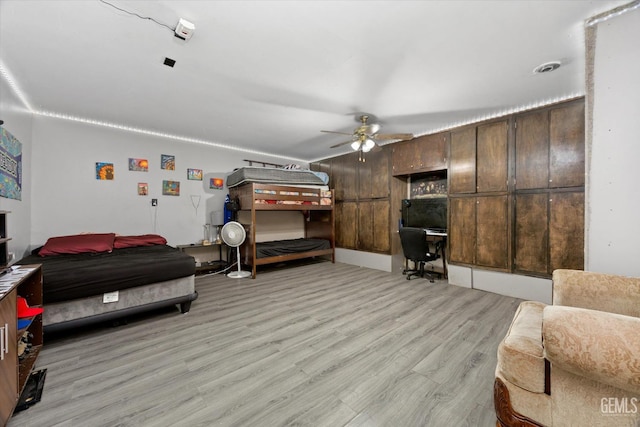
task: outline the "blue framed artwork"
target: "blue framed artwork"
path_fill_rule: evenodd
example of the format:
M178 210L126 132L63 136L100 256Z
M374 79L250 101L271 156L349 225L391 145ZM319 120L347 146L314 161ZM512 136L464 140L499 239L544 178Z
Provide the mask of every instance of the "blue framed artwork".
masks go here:
M22 172L22 143L3 127L0 127L1 132L0 141L0 196L12 199L21 200Z

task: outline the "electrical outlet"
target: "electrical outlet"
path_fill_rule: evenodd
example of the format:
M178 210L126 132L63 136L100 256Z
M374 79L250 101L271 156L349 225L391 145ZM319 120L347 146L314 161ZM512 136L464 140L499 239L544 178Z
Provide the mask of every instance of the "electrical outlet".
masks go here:
M157 206L158 204L158 199L155 199L155 198L151 200L151 205L153 206Z

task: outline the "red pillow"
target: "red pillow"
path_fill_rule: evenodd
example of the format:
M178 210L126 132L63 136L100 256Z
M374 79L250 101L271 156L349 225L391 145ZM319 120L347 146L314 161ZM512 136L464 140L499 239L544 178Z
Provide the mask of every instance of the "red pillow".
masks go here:
M69 254L111 252L113 248L115 233L105 233L103 234L83 234L66 236L62 236L49 238L45 244L39 252L40 257L64 254Z
M118 249L123 248L139 246L165 245L167 242L165 238L159 235L153 234L145 234L147 235L129 236L116 236L114 242L114 248Z

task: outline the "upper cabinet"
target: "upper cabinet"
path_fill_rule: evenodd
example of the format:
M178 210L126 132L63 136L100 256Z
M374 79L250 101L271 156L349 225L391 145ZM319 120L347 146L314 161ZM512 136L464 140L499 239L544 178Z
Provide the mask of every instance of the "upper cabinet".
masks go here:
M451 132L451 140L449 178L449 194L460 194L494 192L506 192L508 188L508 119L476 126L472 126Z
M584 187L585 171L584 115L584 101L579 101L556 107L523 114L516 116L515 159L515 190L573 187Z
M440 133L438 134L430 135L419 137L409 141L392 144L392 172L393 176L409 175L417 173L428 172L447 169L447 157L448 133Z

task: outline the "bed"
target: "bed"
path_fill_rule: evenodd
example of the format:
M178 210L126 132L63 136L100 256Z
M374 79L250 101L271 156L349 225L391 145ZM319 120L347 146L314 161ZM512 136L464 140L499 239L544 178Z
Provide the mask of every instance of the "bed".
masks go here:
M98 322L111 320L149 310L179 304L181 313L189 312L191 302L198 298L195 289L195 261L192 257L177 249L167 245L165 239L158 235L117 236L113 233L92 234L52 237L43 246L36 249L28 256L20 260L17 264L41 264L43 276L43 326L46 333Z
M328 258L331 262L335 262L335 241L334 230L335 226L333 213L334 201L333 193L326 184L328 180L315 172L269 168L240 168L227 177L230 196L238 201L240 210L245 212L244 219L238 219L247 229L247 238L241 247L242 263L252 267L252 278L256 278L257 266L305 258L318 257ZM258 237L258 232L261 226L257 216L262 212L298 212L303 229L299 238L270 239L262 242ZM288 218L283 218L282 222L287 222Z

